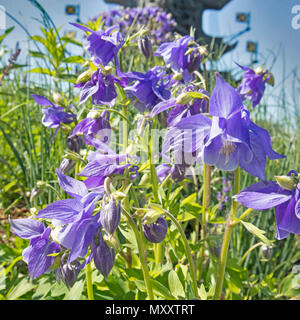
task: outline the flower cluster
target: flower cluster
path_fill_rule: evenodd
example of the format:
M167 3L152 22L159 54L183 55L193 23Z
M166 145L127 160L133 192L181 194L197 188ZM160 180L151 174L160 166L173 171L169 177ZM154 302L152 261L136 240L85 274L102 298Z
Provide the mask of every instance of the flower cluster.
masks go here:
M121 11L112 11L104 17L106 28L96 31L78 24L72 24L87 33L85 48L90 55L90 70L85 71L78 79L76 87L80 89L79 106L86 105L90 100L94 108L82 119L76 119L71 106L61 107L38 95L33 95L34 100L45 107L42 121L45 126L58 129L64 124L70 124L76 120L76 124L67 138L67 145L70 152L77 154L85 150L84 159L80 156L64 160L56 172L59 185L70 197L53 202L28 219L11 220L12 229L19 237L30 240L29 247L24 250L23 257L28 264L30 276L34 278L54 269L58 281L64 281L69 288L75 283L78 274L83 267L92 261L100 272L107 278L114 264L116 252L110 241L115 238L122 219L122 212L130 211L129 193L135 189L130 189L144 169L151 176L153 191L157 187L155 183L163 183L168 177L177 183L183 180L189 167L199 162L226 171L233 171L239 167L263 181L244 190L235 198L246 206L257 209L266 209L276 205L278 226L278 238L283 238L290 232L300 233L299 217L299 177L294 173L289 175L294 182L291 189L282 188L274 182L266 183L265 170L267 159L281 159L285 157L273 150L269 132L251 121L249 109L243 103L245 99L252 99L254 108L259 102L264 90L264 83L268 80L267 73L256 74L252 69L242 67L245 72L241 85L236 89L223 79L222 75L216 72L216 84L210 94L202 82L196 82L195 75L203 62L205 50L196 44L192 36L184 36L165 42L173 24L166 15L156 8L141 9L125 9ZM157 117L162 127L167 128L163 139L161 156L168 162L155 167L150 158L145 165L135 153L127 141L123 143L122 153L117 153L110 145L113 132L112 113L121 114L116 108L121 104L128 112L130 103L139 115L137 141L141 143L146 126L151 129ZM124 34L135 18L141 25L157 24L160 28L150 35L159 46L153 55L161 58L162 66L155 66L146 72L131 71L125 73L120 67L118 54L130 44L124 41ZM144 205L148 199L142 198L143 213L140 226L147 241L155 243L163 241L168 233L168 221L160 214L149 215L151 205ZM230 186L224 183L223 195L218 195L220 202L226 202ZM145 57L151 52L146 40L139 45ZM64 174L72 170L78 160L75 178ZM121 115L132 127L131 118L126 113ZM134 197L133 201L139 205L139 199Z
M162 9L158 7L150 6L152 7L138 8L131 8L115 9L103 12L100 15L104 22L104 26L108 28L114 25L120 25L120 31L126 35L130 28L133 33L139 30L143 27L151 31L151 37L156 45L160 44L173 39L173 33L175 30L176 22L172 18L170 14L168 14ZM98 17L92 19L92 21L96 21Z

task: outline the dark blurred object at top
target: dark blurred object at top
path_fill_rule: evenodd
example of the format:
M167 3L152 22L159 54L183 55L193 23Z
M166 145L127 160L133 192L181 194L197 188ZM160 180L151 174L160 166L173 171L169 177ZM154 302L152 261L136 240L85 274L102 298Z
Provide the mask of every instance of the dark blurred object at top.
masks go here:
M205 33L202 28L203 10L210 9L219 10L232 0L103 0L106 2L119 4L125 7L146 7L157 6L164 9L169 13L171 13L177 24L174 30L184 35L189 34L191 25L196 28L195 39L202 41L206 44L210 44L214 40L215 46L224 47L224 53L230 51L236 47L237 42L231 45L224 43L222 37L217 37L213 38Z

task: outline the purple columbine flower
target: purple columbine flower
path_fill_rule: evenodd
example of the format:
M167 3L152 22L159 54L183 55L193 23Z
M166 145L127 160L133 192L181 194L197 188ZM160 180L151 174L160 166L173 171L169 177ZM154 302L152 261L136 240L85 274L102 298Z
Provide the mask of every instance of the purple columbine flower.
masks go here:
M149 59L152 54L152 44L150 38L147 36L143 37L138 40L138 45L140 50L144 56L148 59Z
M83 134L85 144L89 145L93 145L95 148L100 149L107 152L112 152L108 146L110 140L111 128L109 121L109 113L105 110L96 119L92 118L86 118L80 121L75 127L72 133L68 138L74 138L75 136Z
M84 26L74 23L70 23L74 26L82 30L88 32L92 33L87 37L87 41L84 46L91 56L93 61L96 65L101 65L105 66L112 60L117 58L117 54L119 50L122 46L124 42L123 36L118 30L118 26L113 26L104 31L105 30L94 31Z
M245 71L242 81L237 90L240 94L243 100L248 99L252 102L252 106L253 108L257 106L260 102L264 93L265 89L265 84L268 80L270 76L268 71L263 72L258 74L253 70L252 69L238 64L239 67Z
M289 179L291 183L291 187L286 188L282 183L284 187L280 186L281 177L277 177L278 181L259 182L246 188L232 198L234 198L245 206L257 210L266 210L275 207L276 219L276 227L277 233L276 238L280 240L286 238L291 233L300 234L300 185L298 173L294 171L290 171L285 179Z
M129 97L136 100L134 105L140 112L144 112L146 110L151 110L153 106L162 101L169 99L171 94L168 88L169 83L170 79L166 76L163 68L159 67L154 67L146 73L132 72L123 75L125 79L126 77L129 84L125 89L125 90ZM165 81L167 78L167 82Z
M189 102L185 103L183 96L187 96L189 92L196 90L195 92L202 94L208 97L208 93L206 90L202 89L195 88L194 86L187 86L184 90L180 96L176 99L172 98L166 101L163 101L157 104L152 110L150 114L151 118L164 112L172 108L168 115L168 127L174 126L182 119L201 113L206 112L207 110L207 100L202 98L194 98L196 99L189 98Z
M168 226L167 222L163 217L159 217L154 223L150 224L143 223L142 226L144 235L147 240L154 243L158 243L164 240L165 237L167 233Z
M54 202L38 212L37 218L50 219L52 220L52 225L57 227L56 239L62 246L71 250L68 259L68 264L80 257L84 258L87 253L89 245L92 243L93 237L99 229L101 225L98 223L99 213L93 216L93 211L97 202L103 195L99 190L96 192L89 192L86 186L83 182L67 176L56 170L60 186L68 194L74 198L70 199L65 199Z
M113 154L103 154L99 152L92 152L88 157L88 163L78 175L79 176L83 176L88 178L84 182L87 187L91 189L99 188L103 188L105 178L110 175L115 174L123 174L125 169L131 166L129 163L125 164L120 164L123 162L129 157L125 154L119 154L121 155Z
M34 219L29 218L17 219L9 220L12 230L17 236L23 239L30 240L29 246L22 251L23 260L28 264L29 273L31 278L33 279L47 272L55 260L55 256L49 256L50 254L54 254L60 252L60 246L56 243L50 240L51 227L46 228L43 222Z
M167 66L170 66L171 69L176 72L181 73L183 78L185 82L189 82L192 78L192 73L199 68L201 60L202 59L200 55L197 50L193 50L190 54L186 54L188 49L189 43L195 40L189 36L184 36L179 39L174 41L161 44L155 52L154 55L157 56L162 56Z
M71 123L76 120L76 115L72 113L68 112L65 112L63 107L61 107L51 102L51 101L44 97L36 94L32 94L33 99L39 104L48 107L46 108L42 108L43 117L42 118L42 124L47 127L52 128L56 128L56 130L52 138L50 139L53 139L58 131L58 130L62 124L67 124ZM70 104L69 108L73 108Z
M103 72L103 70L99 68L92 75L90 80L86 82L81 82L74 86L81 89L80 96L80 104L85 103L88 99L88 98L92 97L92 104L97 105L103 105L114 106L117 95L115 88L115 83L122 84L124 83L113 75L114 74Z
M63 254L61 258L61 262L60 267L55 270L56 278L57 282L63 281L68 288L71 288L75 283L77 279L77 277L82 268L82 267L79 262L80 261L74 261L70 264L68 264L66 258L66 254Z
M115 254L114 249L109 247L103 239L101 234L100 233L98 237L96 237L96 242L93 242L92 251L92 257L93 257L96 268L107 278L110 272L113 267L115 260Z
M267 156L271 159L280 159L286 157L277 153L272 149L270 136L268 131L258 126L251 121L249 117L249 111L242 103L240 96L231 85L225 82L221 76L217 73L217 78L216 85L211 95L209 113L212 117L212 121L203 115L195 115L182 120L169 130L166 136L163 148L163 152L170 151L170 146L177 149L182 147L182 140L185 139L184 144L184 148L185 152L197 152L202 160L209 165L214 165L221 170L232 171L236 169L238 165L250 174L265 180L265 169ZM194 140L192 128L199 133ZM169 142L173 139L173 144Z
M106 231L110 234L113 234L114 232L117 228L120 222L121 216L121 205L112 195L108 195L103 198L102 206L100 214L100 220L101 224Z

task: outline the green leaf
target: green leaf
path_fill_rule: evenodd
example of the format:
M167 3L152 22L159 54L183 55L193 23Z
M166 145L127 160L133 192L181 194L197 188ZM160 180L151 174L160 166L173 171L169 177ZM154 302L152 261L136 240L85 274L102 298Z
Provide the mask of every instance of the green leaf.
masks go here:
M79 300L80 298L84 287L85 281L84 279L81 280L76 282L70 290L65 296L63 300Z
M195 203L196 195L196 193L193 193L187 197L183 200L181 202L181 206L183 206L190 203Z
M33 284L32 282L25 278L24 278L12 289L8 295L7 299L10 300L15 300L19 298L25 294L30 291L34 288L37 287L37 284Z
M202 299L200 300L207 300L207 297L208 295L203 284L202 283L199 290L198 290L200 298Z
M241 222L246 229L251 233L257 237L261 240L267 245L270 246L272 242L264 236L265 231L262 230L258 228L252 224L248 222L242 221L241 219Z
M62 61L65 63L78 63L80 64L85 62L85 61L82 56L72 56L67 58L66 58Z
M48 293L51 289L53 285L46 280L48 279L45 279L44 283L40 282L35 293L33 294L32 299L35 300L43 300Z
M3 35L0 36L0 45L2 43L4 39L14 28L15 27L11 27L5 30Z
M155 280L151 279L150 281L152 285L154 293L168 300L174 300L175 298L166 287L159 282Z
M44 53L36 51L33 51L29 50L29 54L33 57L40 58L47 58L47 55Z
M33 73L47 74L53 76L55 76L55 72L45 68L41 68L37 67L38 68L34 68L28 71L28 72Z
M82 47L82 43L76 39L75 38L71 38L66 36L62 36L64 37L61 37L61 40L65 42L73 44L77 46Z
M185 297L185 294L183 286L175 270L171 270L169 273L168 278L168 282L171 293L176 297Z

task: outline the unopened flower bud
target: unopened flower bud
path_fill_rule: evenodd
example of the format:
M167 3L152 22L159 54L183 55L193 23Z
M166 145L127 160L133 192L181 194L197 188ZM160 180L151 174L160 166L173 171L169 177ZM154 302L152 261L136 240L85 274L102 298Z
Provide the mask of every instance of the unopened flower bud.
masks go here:
M165 237L167 232L168 227L167 222L164 218L160 216L156 221L156 222L152 224L148 224L144 223L144 218L142 226L144 235L147 240L154 243L158 243L162 241Z
M94 258L94 262L97 269L107 278L114 264L115 260L115 254L114 249L109 247L105 241L103 240L102 235L99 240L99 244L94 246L92 250L92 251Z
M117 203L116 199L111 195L104 198L100 214L100 221L103 227L109 234L113 234L120 222L121 214L121 209L120 202Z
M76 164L76 161L69 159L63 159L60 165L59 170L60 171L63 173L67 173L68 172L74 168Z
M56 278L58 282L63 281L68 288L71 288L75 283L77 279L77 277L80 271L79 267L80 263L78 261L74 261L70 264L68 264L65 260L65 256L63 255L61 259L61 263L60 267L56 270Z
M114 249L115 251L119 251L120 249L120 243L117 238L113 235L109 235L105 234L104 236L103 234L103 239L105 242L109 247Z
M180 81L184 79L183 78L182 73L178 73L180 72L176 73L173 75L173 79L176 80Z
M184 105L187 104L193 99L191 95L187 92L183 92L177 97L176 102L176 104Z
M31 202L37 197L43 193L46 189L46 183L42 181L38 181L35 186L32 190L30 194L30 200Z
M268 260L271 259L273 251L273 250L272 246L270 246L262 245L260 251L263 257Z
M143 223L146 224L152 224L156 222L157 220L161 215L160 213L155 210L152 210L148 211L145 215L143 219Z
M147 36L143 37L141 37L138 42L138 45L140 50L147 59L149 59L152 54L152 44L150 38Z
M93 109L95 110L91 110L87 115L87 118L97 119L101 117L101 112L97 110Z
M197 52L193 51L192 53L188 55L187 60L187 68L189 72L190 73L191 73L199 69L202 58L200 54Z
M183 180L185 176L185 167L183 165L175 164L173 167L172 165L171 172L170 171L172 178L175 182L179 182Z
M91 78L93 73L94 73L94 70L90 69L87 70L78 76L77 81L76 79L76 84L80 83L84 83L88 82Z
M54 103L60 106L64 106L65 104L65 100L62 95L57 92L53 92L53 99Z
M80 150L82 146L83 142L82 137L80 136L74 135L76 136L72 137L73 138L67 137L67 146L69 150L74 152L79 153Z
M293 175L289 176L275 176L275 178L280 187L287 190L291 190L295 189L299 181L299 178Z

